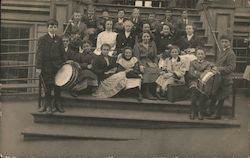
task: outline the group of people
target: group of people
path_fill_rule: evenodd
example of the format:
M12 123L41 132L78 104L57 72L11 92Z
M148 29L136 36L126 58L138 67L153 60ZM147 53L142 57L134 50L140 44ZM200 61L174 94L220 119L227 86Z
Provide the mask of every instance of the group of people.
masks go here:
M54 111L65 112L60 104L60 87L56 86L54 82L55 75L62 65L65 63L78 65L79 71L76 82L68 90L72 96L76 97L83 91L97 97L102 98L112 97L122 91L129 89L134 89L137 93L138 102L145 98L153 100L160 99L165 99L168 91L168 85L179 84L185 84L189 86L192 93L190 119L194 119L197 115L200 121L207 112L203 105L205 100L210 99L209 114L211 119L219 119L221 116L220 112L225 99L230 93L232 82L232 73L235 68L235 55L231 48L231 37L227 35L222 35L220 39L223 51L219 53L216 64L212 64L205 60L206 53L202 47L203 45L202 41L196 36L192 22L188 17L187 11L183 11L181 18L177 20L173 18L171 10L166 10L165 18L162 20L157 20L154 13L149 13L148 19L142 20L140 17L140 9L134 8L130 18L125 18L125 10L118 10L117 18L111 19L108 14L108 10L104 10L102 18L95 15L95 7L90 5L87 10L87 15L83 16L78 12L74 12L73 17L69 22L62 38L55 34L59 23L55 20L49 20L47 25L48 27L48 33L40 38L38 42L37 61L37 72L43 77L47 90L45 93L45 104L40 111L43 112L47 111L51 113ZM216 96L207 96L200 91L197 87L197 83L200 76L204 71L212 71L221 75L223 79ZM54 102L52 102L51 91L54 90Z

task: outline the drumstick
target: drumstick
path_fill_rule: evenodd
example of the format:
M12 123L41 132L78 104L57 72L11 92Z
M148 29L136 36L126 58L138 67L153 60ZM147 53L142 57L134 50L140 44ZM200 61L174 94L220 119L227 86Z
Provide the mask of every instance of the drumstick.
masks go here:
M44 89L45 92L47 92L47 87L46 86L43 78L42 75L39 75L40 81L41 79L41 84Z

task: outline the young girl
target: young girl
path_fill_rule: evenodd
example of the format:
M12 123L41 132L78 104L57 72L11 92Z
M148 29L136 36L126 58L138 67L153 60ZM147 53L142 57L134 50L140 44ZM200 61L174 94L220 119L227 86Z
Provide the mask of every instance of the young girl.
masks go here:
M185 83L184 76L186 69L186 67L183 61L179 56L180 52L180 49L176 46L172 46L171 50L170 51L170 56L172 57L167 58L161 72L159 77L157 78L156 82L158 86L157 85L156 93L158 94L162 91L163 93L167 92L167 88L169 84L181 83Z
M169 57L169 52L167 51L163 51L165 52L161 52L163 53L159 55L159 60L158 65L160 70L161 70L160 74L164 74L166 71L167 73L166 64ZM162 91L159 85L156 89L156 97L159 99L166 99L164 98L165 94L165 91Z
M204 60L205 58L205 53L203 49L199 48L196 51L196 57L198 58L190 63L189 78L190 78L189 83L189 88L191 89L192 97L191 104L192 104L190 112L190 119L194 119L197 114L198 114L198 119L201 120L203 119L203 107L205 96L198 91L197 88L197 84L198 80L203 72L210 69L211 65L208 61ZM198 105L198 110L197 108Z
M141 87L141 81L142 75L140 71L138 59L135 57L133 57L132 47L125 47L123 51L123 53L121 57L117 60L118 66L118 67L117 71L120 72L125 71L127 80L126 85L126 89L135 88L137 88L138 96L138 101L140 101L142 100L142 96L140 91Z
M76 62L77 62L80 64L81 68L81 70L77 79L76 84L72 89L72 93L71 94L76 97L78 94L78 92L84 90L90 86L93 88L98 86L97 75L93 73L92 69L92 65L93 61L96 56L91 50L91 45L90 41L84 41L82 45L82 52L78 53L75 57Z

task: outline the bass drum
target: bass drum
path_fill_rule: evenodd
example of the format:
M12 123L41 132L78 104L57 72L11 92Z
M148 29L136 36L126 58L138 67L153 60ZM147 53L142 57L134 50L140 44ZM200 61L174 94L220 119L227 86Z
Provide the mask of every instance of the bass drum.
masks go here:
M222 78L221 75L215 72L211 71L207 71L203 73L202 73L199 79L198 80L197 87L200 92L205 95L208 96L216 95L217 92L221 83Z
M78 63L71 61L73 62L66 62L58 71L55 77L55 84L60 87L68 90L72 88L75 84L79 74L80 70L80 65Z

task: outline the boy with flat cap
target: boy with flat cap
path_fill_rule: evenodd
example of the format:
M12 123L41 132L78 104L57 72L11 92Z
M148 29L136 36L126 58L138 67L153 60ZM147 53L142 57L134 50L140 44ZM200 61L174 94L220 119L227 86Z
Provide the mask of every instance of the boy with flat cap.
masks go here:
M220 119L221 117L221 110L223 106L224 102L225 99L231 94L233 81L232 77L236 67L236 57L234 52L231 47L231 43L232 37L228 35L221 35L220 40L221 45L222 49L221 52L218 53L216 62L216 66L212 68L214 70L221 74L222 79L222 83L221 83L216 95L211 101L210 106L212 113L210 119ZM218 100L218 102L216 106L215 105Z
M60 87L56 86L54 82L56 73L62 64L65 60L64 56L65 52L63 43L62 38L55 34L57 30L58 26L58 22L56 20L52 19L47 22L47 27L48 33L38 39L38 46L36 58L36 71L38 75L41 75L44 81L45 85L47 89L45 92L45 103L40 112L45 112L52 113L53 111L53 106L57 111L61 112L65 112L64 111L62 107L59 102L60 96ZM54 102L52 102L52 98L51 93L53 89L54 93Z

